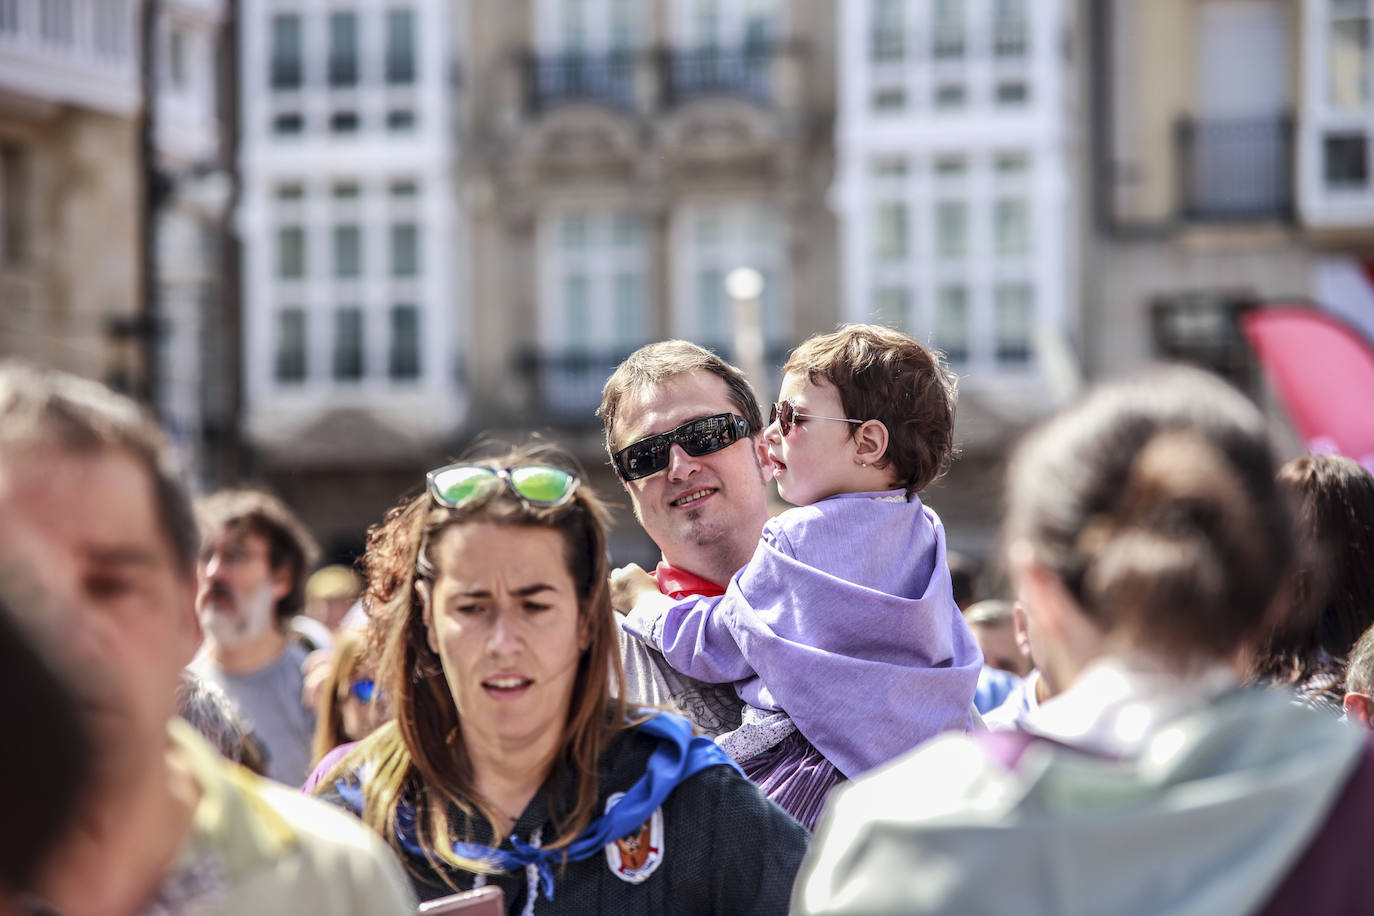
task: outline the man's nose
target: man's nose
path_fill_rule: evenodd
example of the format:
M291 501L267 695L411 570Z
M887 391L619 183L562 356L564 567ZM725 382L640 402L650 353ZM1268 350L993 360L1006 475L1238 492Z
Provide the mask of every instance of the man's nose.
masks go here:
M681 480L696 472L699 467L699 460L690 456L679 444L675 443L670 446L669 456L668 475L670 480Z

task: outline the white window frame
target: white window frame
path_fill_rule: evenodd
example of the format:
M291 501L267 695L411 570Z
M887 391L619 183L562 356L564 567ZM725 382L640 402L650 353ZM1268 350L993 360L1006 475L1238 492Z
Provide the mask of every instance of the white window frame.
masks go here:
M1366 85L1364 111L1339 110L1331 104L1328 92L1329 32L1333 0L1309 0L1302 4L1303 26L1303 82L1304 102L1299 122L1297 146L1299 185L1299 207L1304 222L1315 226L1336 228L1366 226L1374 219L1374 85ZM1356 133L1365 135L1367 183L1363 188L1329 188L1325 182L1324 138L1332 133ZM1366 18L1374 31L1374 0L1364 0ZM1374 84L1373 64L1368 71L1368 79Z

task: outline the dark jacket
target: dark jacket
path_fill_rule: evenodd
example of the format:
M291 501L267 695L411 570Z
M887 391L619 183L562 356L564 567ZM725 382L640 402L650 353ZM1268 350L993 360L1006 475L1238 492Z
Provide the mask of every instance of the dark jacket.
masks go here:
M661 807L663 840L658 862L638 884L614 874L606 851L556 868L553 901L538 892L534 913L585 914L658 913L699 914L782 914L787 911L792 885L810 837L805 830L734 769L724 765L703 769L680 784ZM600 781L597 814L605 810L610 795L629 789L643 774L657 740L630 729L618 738L599 763ZM549 807L572 797L574 781L570 770L556 771L518 819L513 834L525 842L538 830L546 841L554 839ZM422 857L401 853L419 899L425 900L455 892ZM487 877L486 883L502 887L510 914L526 912L527 875L523 871ZM456 809L451 817L458 830L471 826L470 841L489 843L490 831L481 818L469 825ZM472 888L475 876L465 871L451 871L447 877L460 890ZM327 802L350 808L333 786L319 795Z

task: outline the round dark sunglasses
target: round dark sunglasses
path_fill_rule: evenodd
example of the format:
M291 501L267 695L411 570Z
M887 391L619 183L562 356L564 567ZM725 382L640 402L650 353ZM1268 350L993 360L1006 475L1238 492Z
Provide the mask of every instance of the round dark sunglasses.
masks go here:
M800 412L796 410L794 402L790 399L785 399L779 402L775 402L770 409L769 424L778 423L781 435L785 437L789 435L796 423L796 418L811 419L824 419L862 425L866 421L849 418L832 417Z
M750 435L751 429L748 419L733 413L724 413L691 420L667 432L639 440L614 453L613 462L618 474L625 480L634 480L649 476L665 469L669 463L672 444L678 444L689 456L699 457L717 452Z

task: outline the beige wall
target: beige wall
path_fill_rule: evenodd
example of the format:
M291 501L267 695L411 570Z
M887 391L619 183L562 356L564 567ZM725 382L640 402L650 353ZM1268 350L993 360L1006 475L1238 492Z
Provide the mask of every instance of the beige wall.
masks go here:
M94 378L130 382L140 373L140 354L131 342L113 342L106 329L111 318L131 318L138 313L140 265L138 237L141 185L136 155L136 121L75 110L35 107L17 111L0 108L0 141L18 151L24 177L20 187L6 187L7 205L20 208L18 219L23 227L23 254L0 270L0 293L4 298L0 314L0 354L17 355Z

